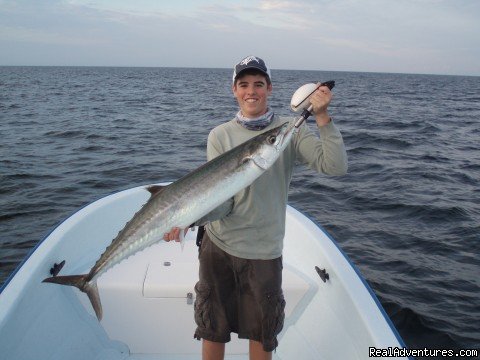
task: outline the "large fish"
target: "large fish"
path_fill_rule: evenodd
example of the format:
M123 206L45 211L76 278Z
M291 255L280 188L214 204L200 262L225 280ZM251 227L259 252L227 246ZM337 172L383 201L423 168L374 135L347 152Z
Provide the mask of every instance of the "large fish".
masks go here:
M280 126L260 134L210 161L178 180L166 186L151 186L146 189L152 194L150 198L146 203L132 218L119 233L91 269L88 274L50 277L43 280L45 282L74 286L87 294L98 319L102 319L102 309L97 287L97 279L106 271L128 257L163 239L163 235L174 227L185 228L220 205L250 184L272 166L289 142L295 130L290 124L286 123Z

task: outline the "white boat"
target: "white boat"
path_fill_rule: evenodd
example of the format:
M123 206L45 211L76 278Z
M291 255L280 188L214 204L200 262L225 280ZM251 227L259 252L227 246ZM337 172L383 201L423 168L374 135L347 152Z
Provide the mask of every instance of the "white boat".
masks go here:
M183 251L178 243L162 241L127 259L104 274L98 281L98 285L104 313L103 320L99 323L85 294L72 287L41 283L55 263L66 262L61 271L62 275L86 273L118 232L148 198L149 194L142 186L119 192L100 199L79 210L54 229L32 252L5 284L0 294L0 358L9 360L68 359L111 360L200 359L201 343L193 338L195 327L193 316L194 286L198 278L198 250L194 240L196 232L189 232ZM283 287L287 304L285 326L279 337L279 345L273 355L273 359L368 359L374 349L403 348L404 344L373 292L355 267L326 232L295 209L288 205L284 254ZM248 359L248 343L232 334L232 341L226 345L226 359ZM324 270L329 278L322 280L316 268Z

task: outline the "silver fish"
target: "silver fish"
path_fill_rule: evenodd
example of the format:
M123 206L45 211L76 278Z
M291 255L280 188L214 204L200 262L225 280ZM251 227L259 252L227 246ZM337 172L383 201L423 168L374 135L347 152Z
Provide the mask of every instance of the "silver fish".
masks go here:
M150 198L117 235L91 269L88 274L64 276L55 276L44 279L43 282L74 286L87 294L98 319L102 319L102 308L97 286L97 279L110 268L132 255L163 239L163 235L174 227L185 228L213 210L250 184L273 165L289 142L292 136L292 126L287 123L260 134L255 137L215 158L178 180L166 186L151 186L146 189L152 194Z

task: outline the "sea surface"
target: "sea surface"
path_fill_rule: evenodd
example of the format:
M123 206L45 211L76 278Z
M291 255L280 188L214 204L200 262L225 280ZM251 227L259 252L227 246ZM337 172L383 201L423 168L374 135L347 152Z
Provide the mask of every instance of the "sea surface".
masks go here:
M371 286L409 348L478 348L480 343L480 77L274 70L271 105L279 115L294 115L289 106L291 96L298 87L309 82L335 80L334 98L330 107L331 115L343 134L349 158L349 174L342 177L325 177L299 165L292 182L289 203L328 229ZM61 221L83 206L110 193L144 184L177 179L204 163L207 134L213 127L232 118L238 109L231 91L231 69L67 67L0 67L0 285L4 282L38 242Z

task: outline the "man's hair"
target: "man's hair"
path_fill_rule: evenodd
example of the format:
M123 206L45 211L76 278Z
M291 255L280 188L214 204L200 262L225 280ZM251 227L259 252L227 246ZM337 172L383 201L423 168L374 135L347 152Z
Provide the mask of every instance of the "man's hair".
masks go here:
M236 86L237 83L239 79L240 79L247 75L260 75L266 79L267 85L271 85L271 81L268 75L267 75L263 72L259 70L255 69L251 68L253 69L248 69L244 70L240 73L239 73L235 79L234 85Z

